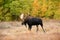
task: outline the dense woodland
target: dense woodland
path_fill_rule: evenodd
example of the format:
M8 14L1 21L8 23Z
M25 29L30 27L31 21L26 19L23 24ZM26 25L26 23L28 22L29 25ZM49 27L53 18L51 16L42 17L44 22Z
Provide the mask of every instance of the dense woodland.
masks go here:
M50 19L55 19L60 20L60 0L0 0L0 21L6 21L19 20L19 17L21 13L28 14L28 12L31 16L44 18L47 19L47 18Z

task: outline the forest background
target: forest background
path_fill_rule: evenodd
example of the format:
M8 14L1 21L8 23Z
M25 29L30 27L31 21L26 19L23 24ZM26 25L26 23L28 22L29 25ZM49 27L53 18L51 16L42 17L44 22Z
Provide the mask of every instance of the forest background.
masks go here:
M21 13L28 14L28 13L32 16L42 18L49 19L53 19L57 20L55 19L60 20L60 0L0 0L0 21L8 21L19 20L19 15L20 17Z

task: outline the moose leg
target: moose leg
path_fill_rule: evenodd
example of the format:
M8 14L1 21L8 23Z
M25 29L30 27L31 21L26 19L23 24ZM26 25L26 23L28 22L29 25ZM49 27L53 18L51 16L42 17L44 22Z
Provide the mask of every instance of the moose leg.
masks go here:
M40 24L43 30L44 33L45 31L43 27L43 23L41 22Z
M43 26L41 26L44 32L46 31L44 30Z
M36 33L38 30L38 25L36 25L37 28Z
M40 24L44 32L45 32L44 27L43 29L43 24L42 23Z
M32 26L30 26L29 25L28 30L31 31Z
M27 27L27 25L25 24L26 29Z

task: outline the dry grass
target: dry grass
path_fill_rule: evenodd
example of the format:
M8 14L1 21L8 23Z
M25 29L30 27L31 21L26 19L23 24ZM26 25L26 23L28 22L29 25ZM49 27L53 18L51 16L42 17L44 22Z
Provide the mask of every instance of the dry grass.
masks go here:
M36 27L34 25L31 31L29 32L27 27L26 29L26 27L21 25L20 22L1 22L0 25L0 40L60 40L60 21L43 21L44 23L44 28L46 32L44 33L41 28L42 27L39 27L39 31L37 33L36 31ZM2 26L3 26L3 27L2 28Z

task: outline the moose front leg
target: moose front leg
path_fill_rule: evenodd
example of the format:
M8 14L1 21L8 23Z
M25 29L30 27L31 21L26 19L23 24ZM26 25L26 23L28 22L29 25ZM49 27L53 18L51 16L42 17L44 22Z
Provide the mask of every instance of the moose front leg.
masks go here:
M29 25L28 30L31 31L32 27L32 26Z
M38 30L38 25L36 25L37 28L36 33Z
M25 24L26 29L27 27L27 25Z

